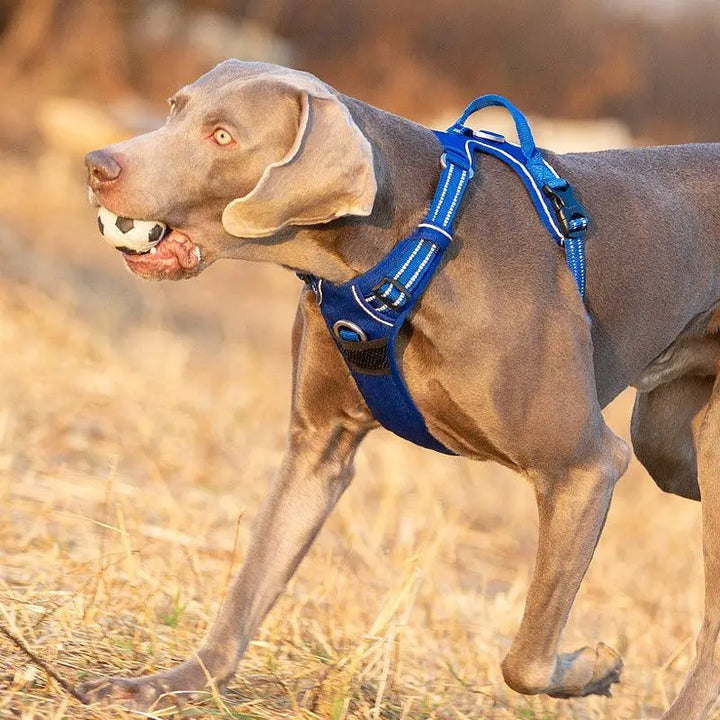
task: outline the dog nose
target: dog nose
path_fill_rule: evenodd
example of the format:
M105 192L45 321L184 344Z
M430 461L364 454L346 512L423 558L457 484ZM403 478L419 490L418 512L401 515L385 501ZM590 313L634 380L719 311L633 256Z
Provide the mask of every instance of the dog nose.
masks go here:
M88 169L88 184L94 189L99 189L105 184L117 179L121 172L122 168L109 152L102 150L96 150L86 154L85 163Z

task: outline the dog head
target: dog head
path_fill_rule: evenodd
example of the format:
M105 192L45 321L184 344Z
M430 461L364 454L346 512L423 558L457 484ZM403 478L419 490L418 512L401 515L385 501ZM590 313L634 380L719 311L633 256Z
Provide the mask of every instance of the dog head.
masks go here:
M137 274L152 279L177 279L194 275L220 257L227 256L232 239L270 238L287 228L325 224L344 216L366 216L371 213L377 190L372 149L347 108L332 89L310 74L271 65L227 60L170 98L170 113L165 125L158 130L88 154L86 161L92 200L119 216L165 223L169 228L162 240L151 250L140 253L123 252L128 267Z

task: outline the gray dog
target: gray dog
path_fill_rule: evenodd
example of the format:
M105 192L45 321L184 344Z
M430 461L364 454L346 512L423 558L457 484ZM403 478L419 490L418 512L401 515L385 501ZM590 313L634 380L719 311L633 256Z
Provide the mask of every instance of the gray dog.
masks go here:
M524 474L535 488L539 515L538 556L518 634L502 664L505 681L518 692L566 697L609 693L623 666L618 654L603 644L560 655L557 643L601 533L615 484L629 464L630 448L607 428L600 410L630 384L639 389L631 426L636 453L664 491L703 500L706 607L695 660L683 689L664 719L702 719L720 690L720 444L720 391L715 384L720 348L718 301L720 294L720 144L564 155L546 154L556 170L573 184L593 220L588 236L588 315L561 252L549 239L518 177L497 160L483 156L459 214L455 240L421 304L403 328L402 373L432 435L455 453L479 460L495 460ZM121 216L163 220L172 230L152 252L123 255L127 266L141 277L160 280L193 277L220 257L272 262L340 284L368 269L417 225L427 208L438 180L440 145L428 129L341 95L309 74L270 65L230 60L174 95L168 122L159 130L88 155L89 183L96 202ZM289 442L279 474L259 515L245 562L198 656L164 673L135 679L113 678L79 688L88 700L119 699L134 708L148 708L166 693L203 690L211 679L221 687L229 682L246 647L350 481L355 450L368 431L376 427L319 312L313 292L302 293L293 334L294 382Z

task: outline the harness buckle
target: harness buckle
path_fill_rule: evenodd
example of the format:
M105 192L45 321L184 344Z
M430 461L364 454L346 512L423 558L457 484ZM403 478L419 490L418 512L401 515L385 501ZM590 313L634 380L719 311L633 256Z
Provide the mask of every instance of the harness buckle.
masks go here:
M542 187L543 192L551 201L559 222L561 231L565 237L574 239L580 237L588 227L588 218L584 208L575 196L572 186L565 180L559 180L553 185L547 184Z
M410 291L400 282L395 278L386 276L370 290L378 301L397 309L406 304L412 297ZM399 293L398 297L394 300L389 297L388 284ZM382 290L384 294L379 294Z

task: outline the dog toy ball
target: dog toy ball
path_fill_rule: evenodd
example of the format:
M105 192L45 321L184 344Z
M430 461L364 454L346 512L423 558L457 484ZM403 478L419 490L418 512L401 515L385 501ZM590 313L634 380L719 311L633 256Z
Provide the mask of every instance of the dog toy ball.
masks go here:
M163 222L154 221L138 220L117 215L102 206L98 209L97 221L100 232L108 243L119 250L137 254L147 252L159 243L166 233L167 227Z

